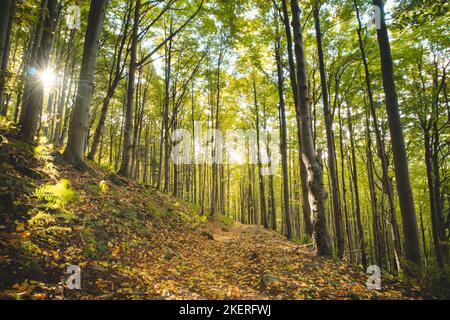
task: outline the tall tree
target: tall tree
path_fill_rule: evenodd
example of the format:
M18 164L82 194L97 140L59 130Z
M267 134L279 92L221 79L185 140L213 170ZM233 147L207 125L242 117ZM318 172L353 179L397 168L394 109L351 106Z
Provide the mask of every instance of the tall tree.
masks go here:
M41 12L38 17L38 21L35 32L35 38L31 55L31 60L27 70L28 78L25 87L23 104L23 108L20 120L20 135L32 142L37 132L39 119L42 109L44 94L44 85L40 76L43 73L48 72L50 55L56 26L56 0L42 1Z
M292 23L295 47L295 55L297 63L297 81L299 100L299 109L296 115L300 118L301 124L302 159L307 169L308 177L308 184L313 230L313 240L316 254L321 255L332 255L332 250L326 220L326 192L323 180L323 170L315 150L312 137L311 118L311 112L306 65L306 59L303 41L302 28L300 22L300 8L297 0L291 0Z
M327 145L328 153L327 157L328 161L328 167L331 183L331 188L332 208L334 219L337 248L337 255L340 259L344 256L344 247L345 249L343 226L339 190L338 174L336 164L336 154L333 133L333 123L332 114L329 107L328 89L327 84L323 51L322 46L322 37L320 25L319 9L319 5L316 5L313 11L314 20L319 63L320 75L325 123Z
M138 33L139 29L141 0L136 0L135 6L133 28L131 43L130 60L128 71L127 91L126 94L125 119L124 136L123 153L121 166L119 170L119 174L130 178L131 157L133 148L133 119L134 107L135 85L135 75L137 64L136 65L137 59Z
M91 0L88 22L86 33L77 94L75 103L70 123L68 135L68 141L63 156L68 162L76 166L84 167L84 153L89 122L89 111L94 89L94 79L98 53L100 33L101 34L106 7L108 0Z
M121 79L125 68L126 63L121 60L125 50L125 47L129 32L129 27L132 11L132 6L128 5L122 21L123 28L117 42L116 43L114 56L110 71L108 89L105 97L102 103L102 107L98 124L96 129L91 147L88 155L88 159L93 160L97 150L100 140L100 138L104 130L105 122L110 102Z
M269 226L266 211L265 188L264 177L262 170L262 166L261 155L262 154L260 138L260 120L258 99L256 87L256 82L253 78L253 84L254 104L255 108L256 120L255 127L256 125L257 143L257 156L258 166L259 188L260 200L261 222L266 230Z
M309 202L307 182L307 174L305 165L302 160L301 145L301 121L299 117L296 117L297 129L297 137L299 144L300 181L302 193L302 202L303 222L305 234L310 236L312 235L311 212ZM290 79L296 112L299 114L299 106L298 89L296 75L296 69L293 50L291 26L290 27L287 0L283 0L282 2L283 20L286 36Z
M282 164L283 188L283 203L284 219L286 227L286 235L288 239L292 239L294 237L294 233L292 223L292 219L290 209L289 184L287 145L287 131L285 103L283 90L284 80L281 56L281 37L279 34L277 25L275 48L275 52L277 71L279 102L279 111L280 125L281 139L280 144Z
M361 57L363 63L367 93L367 97L369 101L369 107L372 118L372 122L376 139L376 144L378 156L381 161L383 191L387 196L389 203L389 210L393 236L394 246L394 251L396 262L396 266L399 271L401 269L400 260L401 251L400 238L400 232L398 226L394 201L394 197L389 176L388 159L386 152L385 144L380 127L378 117L376 112L374 94L373 94L370 71L362 34L362 25L359 13L359 9L356 0L354 0L354 4L358 25L357 31Z
M0 115L6 115L5 111L7 106L3 109L4 84L6 76L8 60L8 55L11 32L13 5L11 0L5 0L0 2Z
M405 240L405 258L417 266L421 266L421 255L419 242L418 229L413 197L409 175L408 161L406 151L401 121L396 87L394 79L394 74L392 57L389 38L385 19L384 0L374 0L373 4L379 7L381 15L380 18L381 26L377 31L377 36L381 60L381 68L386 104L394 161L397 190L398 194L403 225L403 229Z
M351 160L352 158L351 167L351 175L353 183L354 191L355 212L357 225L359 245L361 249L361 260L364 268L366 268L367 264L366 249L366 245L364 237L364 231L362 223L361 212L360 198L359 193L358 176L358 172L356 158L356 148L354 136L353 124L351 115L350 110L350 106L351 105L347 104L347 115L349 131L351 152Z

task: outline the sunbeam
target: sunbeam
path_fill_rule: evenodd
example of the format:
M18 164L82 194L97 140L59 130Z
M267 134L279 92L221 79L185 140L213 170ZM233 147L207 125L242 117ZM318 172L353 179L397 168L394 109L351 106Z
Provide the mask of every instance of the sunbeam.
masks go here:
M43 71L42 71L39 76L42 83L45 91L47 91L51 90L54 86L56 82L56 76L52 69L47 69Z

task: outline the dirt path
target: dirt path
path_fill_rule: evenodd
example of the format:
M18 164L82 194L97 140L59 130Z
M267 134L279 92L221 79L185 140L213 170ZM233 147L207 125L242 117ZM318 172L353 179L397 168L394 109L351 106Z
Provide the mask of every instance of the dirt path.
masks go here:
M177 299L184 298L217 299L228 298L251 299L369 299L412 298L417 296L420 292L396 285L390 281L383 281L382 290L374 291L366 289L367 276L343 263L327 259L314 257L309 249L290 242L278 234L255 226L249 226L236 223L232 228L223 230L216 226L212 231L215 240L187 239L178 243L180 256L173 258L170 269L160 275L170 279L170 273L178 274L177 290L167 297ZM163 296L169 292L162 292Z

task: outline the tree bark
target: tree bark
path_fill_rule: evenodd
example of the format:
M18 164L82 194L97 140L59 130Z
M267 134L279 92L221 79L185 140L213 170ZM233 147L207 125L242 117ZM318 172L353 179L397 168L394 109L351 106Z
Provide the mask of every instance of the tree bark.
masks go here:
M262 170L261 154L260 135L260 125L259 108L257 96L256 85L255 80L253 80L253 85L254 101L256 117L256 123L257 145L258 168L259 186L260 201L261 221L262 225L267 229L269 226L267 218L266 207L265 193L264 176Z
M427 179L429 192L430 208L430 213L432 225L432 236L433 240L434 250L436 261L439 267L442 268L444 267L444 263L442 253L442 249L440 244L439 227L438 214L436 206L435 197L435 193L440 191L435 189L435 187L433 179L432 154L431 144L430 129L428 125L424 130L424 137L425 159L427 174Z
M113 64L114 72L114 76L110 81L106 96L103 101L102 107L98 124L95 131L93 140L90 151L88 155L88 159L93 160L99 144L100 138L103 132L110 101L114 94L116 88L122 76L124 68L121 62L122 58L123 52L127 38L128 29L131 18L131 14L132 10L130 5L130 7L125 15L124 28L122 31L121 39L118 43L118 49L116 46L115 54L114 58L115 64ZM113 72L111 69L111 73Z
M283 83L284 82L283 75L281 57L280 53L281 49L281 39L277 39L275 44L276 48L276 54L277 72L278 82L279 106L280 123L281 139L280 143L281 145L282 169L283 181L283 208L285 220L286 228L286 235L288 239L293 239L294 236L292 228L292 220L290 210L289 183L288 169L287 154L287 138L286 121L285 100L284 102Z
M355 147L353 126L352 119L350 111L350 107L347 103L347 114L348 124L350 136L351 152L352 164L352 170L351 174L354 188L355 212L357 223L358 235L359 245L361 249L361 260L365 270L367 266L366 249L364 235L364 231L361 218L361 210L359 193L358 180L358 172L357 168Z
M396 263L397 270L401 270L400 258L401 252L400 233L397 221L394 201L394 197L389 176L388 161L386 154L384 140L383 140L376 112L372 89L370 74L362 36L362 26L359 14L359 9L355 0L354 2L355 11L358 23L358 27L357 31L361 56L364 68L367 91L369 102L370 111L372 118L372 122L376 139L376 145L378 156L381 160L382 174L383 192L387 195L389 203L389 212L392 229Z
M23 104L23 108L19 125L20 127L20 135L28 141L33 141L37 133L39 118L42 109L44 90L42 82L39 76L39 72L45 71L48 67L50 52L53 40L56 23L56 0L42 1L41 12L42 16L38 18L38 23L36 29L35 40L31 57L30 64L27 71L28 77L25 88Z
M93 0L91 3L87 28L86 32L84 48L77 94L75 103L70 122L67 145L63 155L68 162L76 166L84 167L84 151L85 147L87 130L89 125L89 109L93 94L95 73L98 51L100 34L101 34L106 7L108 0Z
M308 186L313 228L313 238L315 253L319 255L332 255L332 250L326 220L326 192L323 180L323 170L320 163L313 145L311 122L311 115L309 94L306 67L306 59L303 44L303 39L299 15L300 15L300 9L297 0L291 0L291 9L293 17L292 22L295 47L295 55L297 62L297 81L299 100L299 109L296 115L300 118L301 126L302 159L307 169L308 177Z
M393 64L389 38L385 18L383 0L374 0L373 4L378 6L381 10L381 28L377 30L377 37L380 51L382 76L385 95L389 126L393 152L396 182L403 224L403 230L405 238L405 258L420 267L422 263L419 241L417 221L416 217L413 196L409 176L408 162L406 152L401 120L400 117L397 93L394 78Z
M7 49L8 38L10 37L10 34L8 34L8 30L9 20L11 18L12 0L2 0L0 3L0 66L1 66L3 62L3 58Z
M7 112L7 105L4 106L4 87L5 83L9 57L10 39L12 27L13 15L13 5L12 0L4 0L0 2L0 115L6 116Z
M325 123L327 145L328 153L327 160L328 158L328 167L331 183L331 189L332 209L334 218L336 242L337 246L337 257L343 258L345 247L343 225L341 208L339 190L338 174L336 164L336 154L332 129L333 121L329 107L328 91L325 70L325 66L323 54L321 29L320 28L319 8L317 5L313 11L314 20L318 53L318 57L320 73Z
M307 181L307 174L305 165L302 159L301 147L301 122L298 116L296 117L297 131L297 135L299 146L300 177L302 197L302 208L304 227L304 231L306 235L311 236L312 234L311 211L309 201ZM294 55L292 47L292 36L289 21L289 16L287 6L287 0L283 0L282 7L283 5L283 20L285 28L288 56L289 68L289 72L295 107L296 110L299 110L298 89L296 75L296 68L294 59Z
M131 171L131 158L133 146L133 117L134 109L135 77L137 53L138 37L138 33L140 18L140 8L141 2L140 0L136 0L134 16L133 29L131 44L130 59L128 74L127 91L127 96L125 112L124 140L122 162L118 173L123 176L130 177Z
M70 64L69 62L73 47L74 43L75 35L75 28L70 33L69 44L67 50L67 55L64 68L63 74L61 95L59 99L55 117L56 122L53 137L53 141L59 145L61 134L62 125L63 119L64 107L68 101L69 95L66 95L66 91L71 91L65 89L70 85L69 76Z

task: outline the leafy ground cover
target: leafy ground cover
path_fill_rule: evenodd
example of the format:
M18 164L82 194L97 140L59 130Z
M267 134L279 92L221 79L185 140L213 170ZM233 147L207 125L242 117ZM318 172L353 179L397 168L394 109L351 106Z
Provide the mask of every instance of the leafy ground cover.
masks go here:
M383 277L381 290L367 290L366 285L367 277L360 269L332 259L315 257L308 246L302 246L287 240L279 234L259 227L233 223L225 217L213 220L200 217L197 210L185 202L158 192L151 188L119 177L93 164L83 173L61 162L59 153L49 144L31 145L15 140L9 133L0 131L0 223L0 297L8 299L410 299L433 298L417 288ZM79 265L81 269L81 290L69 290L66 285L68 265Z

